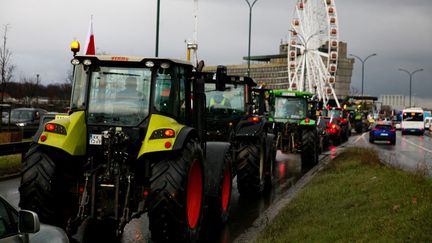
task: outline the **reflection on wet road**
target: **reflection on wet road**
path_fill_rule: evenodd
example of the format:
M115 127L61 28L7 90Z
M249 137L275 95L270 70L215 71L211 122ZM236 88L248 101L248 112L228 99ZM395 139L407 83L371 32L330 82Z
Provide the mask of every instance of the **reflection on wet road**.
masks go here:
M410 171L428 175L432 175L432 140L428 133L423 136L419 135L404 135L402 136L400 131L397 131L396 145L392 145L388 142L384 141L378 141L371 145L368 141L369 137L368 133L365 133L361 136L357 135L353 143L354 146L362 146L374 148L379 152L381 159L394 166Z

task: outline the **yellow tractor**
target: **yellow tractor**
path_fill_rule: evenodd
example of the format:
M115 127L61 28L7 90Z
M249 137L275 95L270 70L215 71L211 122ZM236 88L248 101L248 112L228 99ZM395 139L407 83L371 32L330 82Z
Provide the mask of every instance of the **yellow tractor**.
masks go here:
M41 125L33 143L25 156L20 189L20 207L38 212L41 222L62 227L75 242L105 242L120 238L126 224L132 219L147 213L152 240L159 242L189 242L198 240L208 193L218 202L212 204L213 210L225 218L231 194L231 166L227 143L207 142L205 136L205 105L204 80L190 63L173 59L120 56L75 56L71 61L74 67L74 79L69 113L57 116Z

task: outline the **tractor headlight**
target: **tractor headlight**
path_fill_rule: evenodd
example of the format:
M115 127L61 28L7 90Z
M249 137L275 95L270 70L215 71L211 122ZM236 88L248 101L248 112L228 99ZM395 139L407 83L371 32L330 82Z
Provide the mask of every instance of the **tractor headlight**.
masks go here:
M145 64L146 67L150 68L154 67L154 62L152 61L146 61Z
M89 59L85 59L83 62L84 65L87 66L91 65L92 63L93 62Z
M73 65L77 65L81 63L80 62L79 59L74 58L74 59L71 60L71 64Z

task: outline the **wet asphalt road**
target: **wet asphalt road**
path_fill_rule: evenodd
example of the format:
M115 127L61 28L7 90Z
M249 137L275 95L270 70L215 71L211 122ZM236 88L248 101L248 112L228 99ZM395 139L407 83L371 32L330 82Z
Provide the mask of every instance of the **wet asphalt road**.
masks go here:
M361 136L352 137L350 140L354 146L359 146L372 148L378 151L381 159L385 162L392 165L406 170L431 176L432 174L432 140L428 131L423 136L419 135L404 135L402 136L400 131L397 131L396 140L396 144L392 145L385 141L379 141L372 143L374 144L369 143L369 134L365 133Z
M202 236L201 242L212 243L210 242L220 243L231 242L252 226L253 222L276 201L280 200L283 195L301 176L299 155L290 155L284 154L278 151L276 168L277 180L273 189L269 192L259 198L248 198L240 197L237 190L236 180L234 178L232 201L231 217L227 224L222 228L211 225L205 225ZM377 142L371 145L368 141L368 133L358 135L354 133L347 142L338 147L357 146L370 147L376 149L383 160L407 170L415 171L424 168L432 175L432 141L430 136L421 136L411 135L401 136L400 132L397 132L397 141L395 146L385 142ZM145 213L142 217L133 220L126 226L122 242L150 242L150 235L148 229L148 221ZM20 181L19 177L14 179L0 182L0 193L9 200L12 204L17 205L19 200L19 194L17 190ZM326 157L334 158L336 153L336 147L332 146L319 157L322 159Z

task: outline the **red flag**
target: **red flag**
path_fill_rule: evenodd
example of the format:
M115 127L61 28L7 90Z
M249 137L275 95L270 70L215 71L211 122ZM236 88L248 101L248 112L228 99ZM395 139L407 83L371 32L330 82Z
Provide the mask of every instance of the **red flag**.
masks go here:
M89 29L86 40L86 44L84 49L85 51L85 55L95 55L96 53L95 43L94 39L93 26L93 16L91 16L91 19Z

